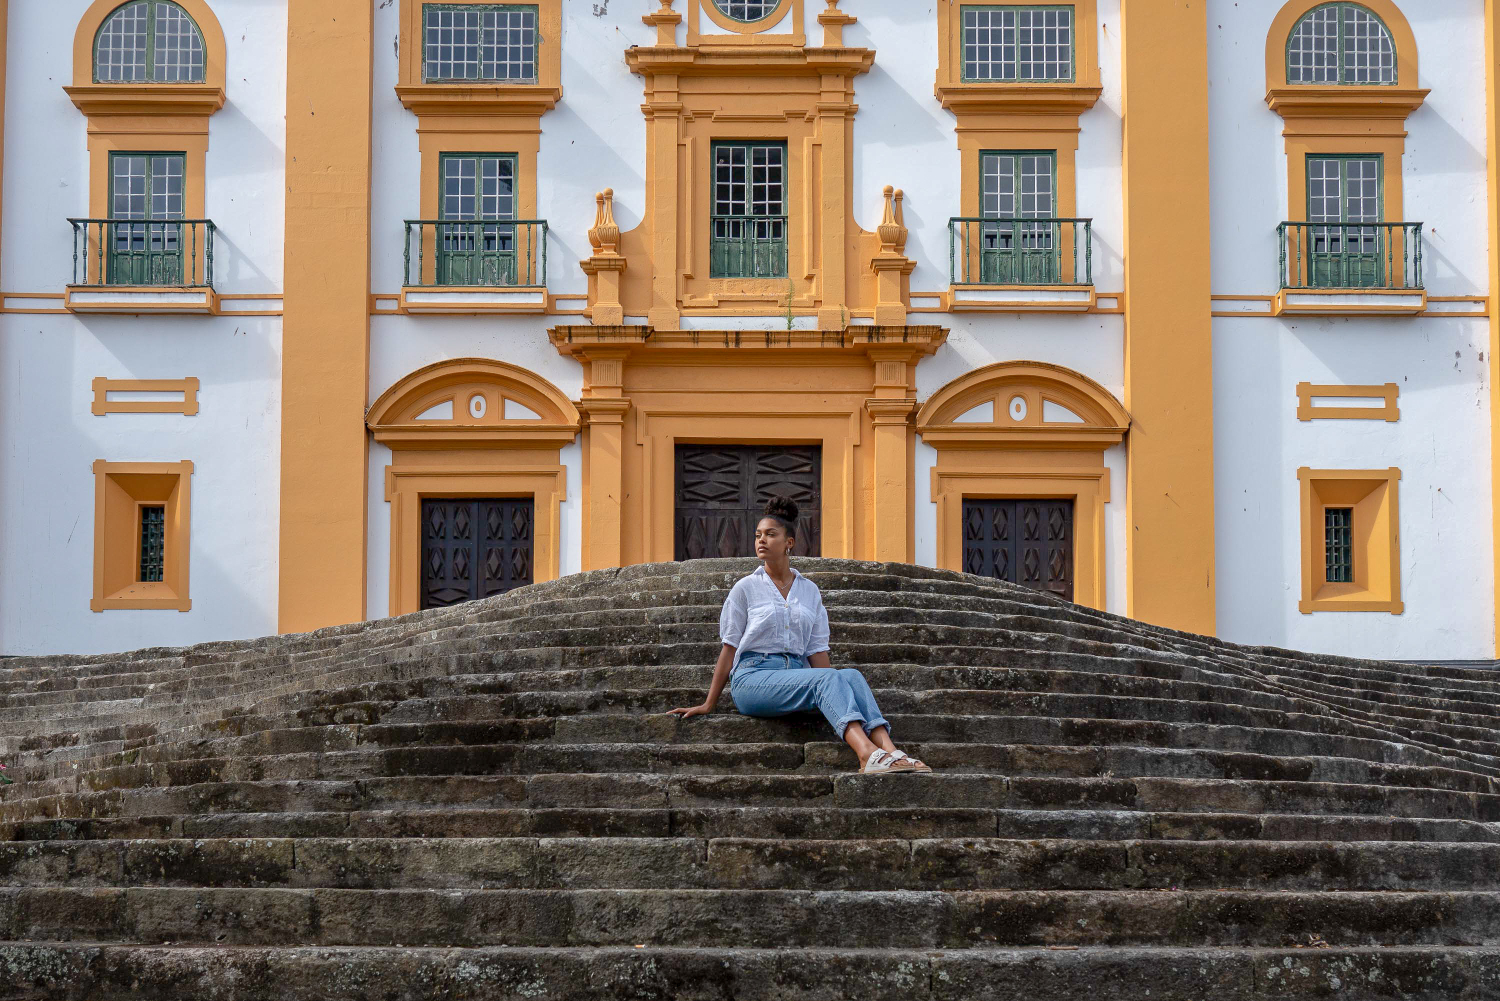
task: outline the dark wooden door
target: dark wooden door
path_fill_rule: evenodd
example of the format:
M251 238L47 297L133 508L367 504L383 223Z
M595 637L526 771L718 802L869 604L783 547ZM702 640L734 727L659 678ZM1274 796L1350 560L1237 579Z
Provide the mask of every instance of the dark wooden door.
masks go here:
M965 499L963 506L963 568L969 573L997 578L1058 595L1071 601L1074 595L1073 562L1073 501L1069 499Z
M767 501L777 494L789 496L800 508L794 556L818 556L821 552L821 449L817 446L678 445L676 449L675 530L675 559L754 556L754 532Z
M533 582L534 499L528 498L472 498L450 499L423 498L422 505L422 608L441 607L498 594Z

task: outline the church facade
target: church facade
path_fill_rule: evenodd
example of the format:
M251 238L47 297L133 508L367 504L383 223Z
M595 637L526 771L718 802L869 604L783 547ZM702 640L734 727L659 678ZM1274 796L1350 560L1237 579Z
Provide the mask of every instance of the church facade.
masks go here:
M1015 3L1011 0L392 0L11 0L4 10L3 180L0 207L0 654L91 652L300 631L466 601L583 570L750 552L757 513L774 493L797 500L799 554L915 563L1002 578L1101 609L1237 641L1383 658L1490 659L1496 652L1496 403L1500 46L1494 0Z

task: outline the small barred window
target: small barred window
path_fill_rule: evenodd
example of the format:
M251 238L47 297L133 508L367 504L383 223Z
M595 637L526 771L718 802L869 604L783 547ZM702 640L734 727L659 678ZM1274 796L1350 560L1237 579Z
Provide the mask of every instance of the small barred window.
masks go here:
M94 80L101 83L202 83L206 74L206 52L202 32L184 9L168 0L136 0L118 8L105 19L96 37L94 60Z
M1330 508L1325 508L1325 581L1331 583L1352 583L1354 579L1352 538L1353 512L1351 508Z
M165 519L165 506L141 506L140 511L140 533L139 582L161 582L164 578Z
M522 83L535 81L537 77L537 7L521 5L451 5L429 4L424 7L424 79L428 82L481 81Z
M1287 48L1287 82L1291 84L1391 85L1397 82L1396 52L1392 36L1380 19L1365 7L1343 2L1326 4L1312 10L1299 21L1290 35Z
M1056 82L1072 80L1074 75L1074 12L1071 6L1049 7L971 6L962 8L963 52L963 77L965 81Z
M735 20L748 23L760 21L772 15L780 4L780 0L713 0L717 9L727 16Z

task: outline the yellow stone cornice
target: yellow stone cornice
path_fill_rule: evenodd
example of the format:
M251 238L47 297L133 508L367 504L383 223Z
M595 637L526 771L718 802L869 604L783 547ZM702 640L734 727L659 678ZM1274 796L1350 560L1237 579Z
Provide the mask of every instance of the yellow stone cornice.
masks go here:
M561 87L543 85L481 84L462 83L456 84L423 83L398 85L395 90L404 107L420 116L433 115L460 116L540 116L555 107L562 95Z
M984 115L1022 115L1029 116L1050 115L1076 117L1094 106L1102 93L1102 87L1075 84L969 83L945 84L939 83L934 86L934 92L942 106L961 117Z
M634 46L625 52L627 65L633 72L648 76L667 74L698 77L724 76L745 77L776 77L799 71L852 77L867 72L873 64L875 51L862 48L816 48L790 45Z
M937 325L860 325L838 330L658 330L646 325L598 326L557 326L548 331L551 342L562 355L581 358L603 349L614 349L625 353L679 351L706 354L717 352L741 353L747 350L766 350L869 355L890 348L908 349L915 358L933 354L945 341L949 331Z
M226 99L224 87L210 84L173 84L157 83L105 84L94 83L63 87L77 108L90 118L131 116L152 117L172 117L185 116L206 118L222 108Z

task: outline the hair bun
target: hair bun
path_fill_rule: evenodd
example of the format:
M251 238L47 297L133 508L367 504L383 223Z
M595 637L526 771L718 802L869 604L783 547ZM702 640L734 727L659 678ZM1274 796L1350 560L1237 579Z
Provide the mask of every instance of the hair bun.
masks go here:
M764 515L778 518L792 526L797 522L799 512L796 503L790 498L784 495L774 495L768 501L764 510Z

